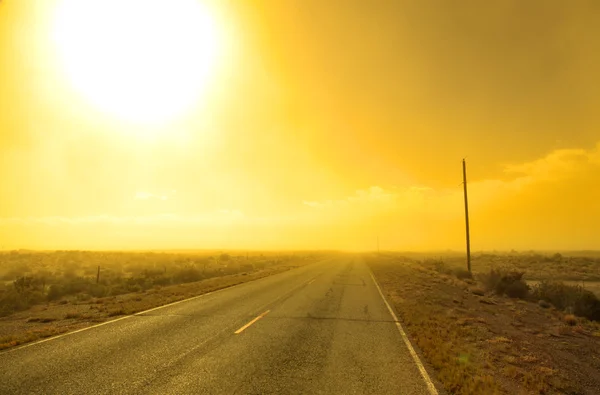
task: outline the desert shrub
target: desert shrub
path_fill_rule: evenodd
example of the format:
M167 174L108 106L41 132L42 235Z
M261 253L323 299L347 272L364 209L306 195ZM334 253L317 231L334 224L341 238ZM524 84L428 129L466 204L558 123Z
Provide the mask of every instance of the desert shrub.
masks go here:
M171 282L171 278L161 275L162 276L154 277L152 281L154 285L158 285L162 286L169 285Z
M574 314L579 315L577 316L585 317L591 320L600 321L600 301L595 294L588 290L582 289L578 299L577 298L574 304L573 309Z
M128 285L127 290L129 292L140 292L144 289L138 284Z
M245 272L250 272L254 270L254 268L252 264L251 263L247 263L245 264L240 264L240 271Z
M148 269L144 270L143 274L145 277L154 279L160 277L162 277L165 271L164 270L156 269Z
M89 294L94 297L103 297L107 295L108 293L108 289L106 285L102 284L92 284L89 289Z
M426 259L421 263L426 267L432 269L442 274L452 274L452 269L441 259Z
M462 279L469 279L473 278L472 273L467 270L463 269L455 269L454 272L454 274L457 278Z
M119 316L120 315L124 315L126 314L125 310L121 307L121 308L114 310L110 311L108 314L109 317Z
M126 281L127 289L131 291L132 292L139 292L139 291L151 288L153 284L152 281L144 277L131 277L133 278L128 278Z
M63 296L65 295L64 288L57 284L54 284L50 286L47 296L48 301L54 301L59 299Z
M519 279L514 281L509 282L505 285L504 292L508 297L515 298L524 299L528 297L530 290L530 288L523 280Z
M549 302L557 308L563 310L569 310L578 316L585 317L591 320L600 321L600 302L594 293L578 285L568 285L560 282L548 281L543 281L533 287L532 294L535 298Z
M238 267L233 265L229 265L223 268L222 269L222 273L226 275L235 274L239 272Z
M178 270L174 275L173 278L177 283L185 283L198 281L203 278L202 273L198 270L194 268L187 268Z
M32 276L20 276L12 283L17 292L22 293L34 290L43 290L43 281L41 278Z
M549 308L553 306L548 302L544 300L539 300L538 303L540 307L545 308Z
M487 290L494 292L499 295L506 295L510 297L525 299L529 294L530 288L522 279L525 272L501 269L491 269L489 273L483 275L481 278Z
M19 295L16 291L12 290L7 290L9 291L3 292L0 296L0 317L5 316L17 311L22 310L26 308L23 304L19 297Z
M79 301L84 302L89 300L93 297L88 293L80 293L76 294L76 300Z
M5 316L15 312L25 310L34 305L40 303L44 300L44 296L41 290L32 290L18 291L15 289L8 289L0 295L0 316Z
M575 326L577 323L577 318L572 314L568 314L563 317L563 321L568 325L571 326Z
M90 285L90 280L82 277L72 277L74 278L69 278L61 284L63 289L64 295L73 295L79 293L86 292Z
M115 296L125 294L129 292L130 292L127 285L123 283L119 283L121 284L115 284L110 286L108 292L109 293L105 296Z

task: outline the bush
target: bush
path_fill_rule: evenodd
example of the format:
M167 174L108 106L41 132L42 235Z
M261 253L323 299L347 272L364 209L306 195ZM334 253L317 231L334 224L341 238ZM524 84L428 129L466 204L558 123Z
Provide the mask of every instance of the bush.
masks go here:
M540 307L545 308L550 308L553 306L550 303L544 300L539 300L538 303Z
M185 283L198 281L203 278L202 273L198 270L194 268L187 268L179 270L173 277L175 281L179 283Z
M455 269L454 272L454 274L457 278L462 279L471 279L473 278L472 273L467 270L463 269Z
M443 260L439 259L427 259L422 262L425 266L438 272L438 273L445 274L452 274L452 269L451 269L447 266Z
M106 286L102 284L92 284L89 290L89 294L94 297L103 297L107 295L108 294L108 290Z
M533 288L532 295L536 298L550 303L560 310L571 310L575 315L587 318L591 320L600 321L600 300L590 291L578 285L567 285L561 282L543 281Z
M54 284L50 286L47 296L48 301L54 301L60 299L63 295L64 297L65 293L63 289L60 285L56 284Z
M76 294L76 297L77 301L81 301L84 302L89 300L93 297L90 294L86 293L78 293L80 294Z
M88 289L90 284L90 280L80 277L73 277L75 278L70 278L62 284L63 291L65 295L73 295L79 293L85 293Z
M499 295L506 295L510 297L525 299L529 294L530 288L522 279L524 272L515 271L513 270L491 269L490 272L482 277L483 282L487 290L494 292Z
M17 292L21 293L25 293L29 291L35 290L40 291L43 287L43 280L39 278L31 276L21 276L16 279L13 283L13 285L17 291Z
M44 297L40 290L32 290L18 291L15 289L10 289L0 294L0 316L4 316L9 315L15 312L25 310L34 305L43 302Z
M568 314L563 317L563 321L568 325L570 326L574 326L577 324L577 320L575 316L572 314Z
M528 296L530 291L530 287L523 281L520 279L508 283L505 287L504 292L508 297L515 298L524 299Z
M171 279L168 277L164 276L160 275L162 276L155 277L153 280L153 284L156 285L163 286L168 285L171 283Z
M591 292L582 288L580 293L573 306L573 311L576 315L587 318L591 320L600 321L600 302L594 293Z
M240 271L245 272L250 272L254 270L254 268L252 264L250 263L246 263L248 264L240 264Z

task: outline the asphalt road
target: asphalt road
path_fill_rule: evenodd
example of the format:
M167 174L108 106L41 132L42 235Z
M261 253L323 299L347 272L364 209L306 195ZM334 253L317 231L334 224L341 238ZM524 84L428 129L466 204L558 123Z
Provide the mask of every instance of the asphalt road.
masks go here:
M168 306L126 317L107 324L0 354L0 394L87 394L104 393L135 394L432 394L365 264L357 256L342 256Z

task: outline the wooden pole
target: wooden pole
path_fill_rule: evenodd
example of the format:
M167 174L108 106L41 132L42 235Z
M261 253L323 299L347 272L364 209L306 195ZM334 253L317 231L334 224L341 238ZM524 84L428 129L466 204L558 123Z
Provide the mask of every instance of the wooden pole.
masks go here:
M469 272L471 272L471 265L470 242L469 220L468 209L468 203L467 188L466 167L466 163L464 158L462 162L463 176L463 183L464 199L465 213L466 235L466 240L467 262L467 267Z
M98 266L97 269L97 273L96 284L100 283L99 282L100 274L100 266Z

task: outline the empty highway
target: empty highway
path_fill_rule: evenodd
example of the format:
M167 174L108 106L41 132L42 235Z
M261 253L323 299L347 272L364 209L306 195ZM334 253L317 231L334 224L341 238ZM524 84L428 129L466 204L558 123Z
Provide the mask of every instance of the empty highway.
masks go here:
M346 255L328 259L283 273L127 317L71 334L0 353L0 394L6 394L281 394L431 394L436 392L411 353L366 266L357 256Z

